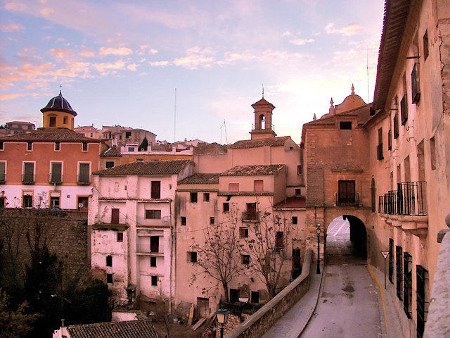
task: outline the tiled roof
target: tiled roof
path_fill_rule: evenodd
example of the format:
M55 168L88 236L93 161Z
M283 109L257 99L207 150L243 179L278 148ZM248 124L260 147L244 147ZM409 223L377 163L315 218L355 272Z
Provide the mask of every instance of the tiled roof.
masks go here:
M179 181L178 184L218 184L219 182L219 174L213 173L214 174L206 173L196 173L192 175L183 179L183 180Z
M336 118L339 118L347 116L352 116L356 115L357 120L359 124L364 124L370 117L370 103L365 105L345 112L334 114L327 114L323 116L319 119L308 122L302 126L319 125L334 125Z
M0 141L21 141L26 142L31 141L54 142L54 141L67 142L81 142L98 143L102 141L95 139L86 137L83 135L72 130L64 128L41 128L36 130L26 133L0 137Z
M220 174L220 176L259 176L272 175L284 168L286 166L283 164L277 164L275 165L258 165L240 166L236 166Z
M135 162L127 164L116 166L112 168L107 169L94 172L93 175L106 176L115 176L138 175L144 176L149 175L172 175L177 174L185 167L189 164L194 162L186 160L177 160L175 161L161 161L139 162Z
M121 157L122 155L120 151L117 146L113 146L105 150L100 156L103 157Z
M268 138L252 140L242 140L238 141L233 144L229 145L228 148L233 149L253 148L267 146L284 146L285 142L291 138L288 136L283 136L285 137L280 137Z
M194 149L194 155L215 155L226 154L227 152L227 147L223 145L217 143L205 144L200 144L196 147Z
M305 208L306 204L306 199L303 197L289 197L281 202L274 206L275 209L290 209L290 208L294 209L301 208Z
M253 104L252 105L253 108L255 108L255 106L271 106L273 110L275 107L274 105L263 98Z
M150 320L136 320L132 321L110 322L67 326L66 328L70 334L70 338L137 338L135 337L144 338L157 338L158 335Z
M398 57L409 11L411 4L411 0L385 0L383 27L379 50L376 81L374 93L373 109L383 109L388 93L392 79L392 75L394 71Z
M57 111L66 112L71 114L75 116L77 116L77 114L72 108L68 101L63 97L61 91L60 91L59 95L52 98L45 107L41 109L41 112L52 111Z

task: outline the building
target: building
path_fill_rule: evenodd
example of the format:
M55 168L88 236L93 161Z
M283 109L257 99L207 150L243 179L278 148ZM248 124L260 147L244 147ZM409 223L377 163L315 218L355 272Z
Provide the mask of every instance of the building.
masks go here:
M136 162L94 172L93 196L88 215L88 223L91 228L91 268L97 270L113 292L113 298L117 305L126 304L133 301L138 295L141 299L165 301L173 298L175 274L172 261L174 246L172 239L175 219L175 193L178 181L193 173L193 165L192 161L179 160L181 161Z
M36 129L34 123L22 121L11 121L6 123L5 122L5 126L0 128L0 134L7 135L17 134L21 133L25 133Z
M0 136L0 179L1 185L0 206L10 208L54 208L87 210L88 198L92 194L91 185L91 172L98 169L101 146L100 141L85 137L73 131L74 118L77 114L61 93L50 100L46 107L42 108L44 127L37 130L6 136Z

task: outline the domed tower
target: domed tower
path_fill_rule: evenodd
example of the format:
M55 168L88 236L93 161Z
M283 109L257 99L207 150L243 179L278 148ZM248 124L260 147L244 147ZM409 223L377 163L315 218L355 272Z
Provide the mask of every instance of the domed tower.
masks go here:
M275 107L274 105L266 100L262 96L262 99L251 105L254 109L254 119L255 117L254 129L250 132L251 136L251 139L274 138L276 134L273 129L272 120L272 112Z
M73 130L74 126L74 117L78 115L72 108L68 101L63 97L61 91L60 91L59 95L51 99L45 107L40 110L43 114L43 128L67 128Z

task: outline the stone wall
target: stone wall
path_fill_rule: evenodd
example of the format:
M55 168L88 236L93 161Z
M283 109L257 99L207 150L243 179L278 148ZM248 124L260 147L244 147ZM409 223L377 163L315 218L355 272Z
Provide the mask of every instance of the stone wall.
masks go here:
M48 209L0 209L0 247L3 259L12 259L18 263L23 268L30 263L30 255L31 247L37 244L41 247L45 244L48 246L50 252L56 254L63 263L65 277L72 278L72 277L81 276L90 271L88 243L87 218L87 213L76 211L52 211Z
M285 288L238 327L227 335L227 338L248 337L260 337L272 327L277 320L281 317L296 303L304 296L309 289L310 283L310 273L312 258L313 255L311 250L308 250L305 255L303 267L301 275L288 285Z

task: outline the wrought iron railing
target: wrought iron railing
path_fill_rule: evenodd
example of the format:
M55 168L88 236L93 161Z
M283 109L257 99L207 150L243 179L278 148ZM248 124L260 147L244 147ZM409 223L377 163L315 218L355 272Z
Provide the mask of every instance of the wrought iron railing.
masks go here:
M397 184L397 190L393 191L389 191L383 195L379 196L379 212L381 213L393 215L427 215L426 192L426 182L422 181L416 182L403 182Z

